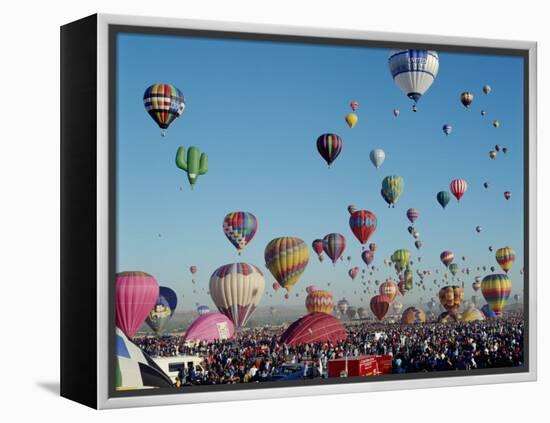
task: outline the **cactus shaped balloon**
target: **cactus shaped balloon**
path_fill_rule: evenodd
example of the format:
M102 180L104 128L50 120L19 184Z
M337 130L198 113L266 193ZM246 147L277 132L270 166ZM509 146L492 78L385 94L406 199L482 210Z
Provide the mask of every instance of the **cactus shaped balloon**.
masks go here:
M187 173L189 183L192 190L199 175L204 175L208 170L208 157L206 153L201 153L199 148L195 146L191 146L188 150L186 156L185 148L181 145L176 152L176 165Z

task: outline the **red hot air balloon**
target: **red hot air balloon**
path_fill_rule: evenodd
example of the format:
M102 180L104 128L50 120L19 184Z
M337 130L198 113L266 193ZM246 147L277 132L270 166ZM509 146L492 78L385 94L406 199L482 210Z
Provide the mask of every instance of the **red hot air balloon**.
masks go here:
M327 134L322 135L318 137L317 142L317 148L319 153L327 163L330 168L332 164L336 159L341 152L343 147L343 141L338 135L334 134Z
M147 317L149 313L154 306L159 295L159 286L154 277L144 272L136 271L125 272L117 273L116 278L115 298L116 308L116 326L122 330L129 338L133 337L136 332Z
M380 322L384 318L388 311L390 306L390 300L387 296L383 295L377 295L372 297L370 301L370 306L371 310Z
M329 314L320 312L313 312L299 319L290 325L280 338L280 343L292 346L302 345L308 343L327 342L336 343L339 341L346 340L348 336L345 328L337 318Z
M337 260L341 257L346 247L346 240L344 236L340 234L336 233L332 233L327 235L323 239L323 247L324 251L331 260L335 264Z
M450 184L450 190L457 200L458 201L459 201L467 190L468 187L467 182L463 179L454 179Z
M361 255L362 258L366 265L368 266L373 262L374 258L374 253L371 251L363 251Z
M314 251L317 255L320 261L322 261L323 247L323 240L319 239L315 239L312 243L312 247Z
M510 191L505 191L504 194L505 199L508 200L511 198L512 194Z
M374 232L377 226L377 219L375 215L371 212L367 210L358 210L351 215L349 219L349 224L352 231L361 244L367 243L369 239Z

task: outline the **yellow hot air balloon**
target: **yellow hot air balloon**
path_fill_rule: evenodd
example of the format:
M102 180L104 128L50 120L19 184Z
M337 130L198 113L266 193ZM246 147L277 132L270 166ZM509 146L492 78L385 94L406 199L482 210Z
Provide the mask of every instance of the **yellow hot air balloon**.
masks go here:
M331 314L334 308L333 300L333 296L330 292L322 290L314 290L307 295L305 303L306 308L309 313L321 312Z
M297 237L284 237L276 238L270 241L265 248L264 255L266 266L279 284L286 289L289 290L294 286L304 271L309 261L309 250L304 241Z
M439 299L442 305L448 312L455 313L457 312L464 299L464 291L461 287L457 286L447 286L440 289L439 294Z
M401 269L405 269L409 264L410 256L410 252L406 249L399 249L394 252L391 257L392 262L399 265Z
M474 307L471 307L466 310L462 315L462 320L466 322L485 320L484 314L478 309Z
M358 121L358 116L354 113L350 113L345 116L345 120L348 125L350 128L354 128Z
M504 271L507 273L512 267L515 260L515 253L513 249L509 247L505 247L497 250L495 256L496 260Z

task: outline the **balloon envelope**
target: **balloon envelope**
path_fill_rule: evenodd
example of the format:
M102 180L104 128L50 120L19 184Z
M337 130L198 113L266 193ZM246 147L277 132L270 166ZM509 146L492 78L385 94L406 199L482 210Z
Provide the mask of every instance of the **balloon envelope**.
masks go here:
M290 325L280 338L281 343L291 346L296 346L308 343L326 342L335 343L347 339L348 335L346 330L340 321L335 317L325 313L311 313L299 319Z
M226 315L219 313L208 313L199 316L194 320L185 333L182 339L184 342L195 340L212 342L213 341L228 339L232 339L235 332L235 328L233 323Z

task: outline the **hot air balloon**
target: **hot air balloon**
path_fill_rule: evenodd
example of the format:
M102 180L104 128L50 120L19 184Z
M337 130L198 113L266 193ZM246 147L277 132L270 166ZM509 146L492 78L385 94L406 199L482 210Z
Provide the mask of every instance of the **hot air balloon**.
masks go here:
M390 71L394 81L404 94L405 93L413 102L413 111L416 111L416 104L420 98L430 87L434 81L437 75L439 67L439 58L436 51L430 50L409 49L407 50L391 50L388 61Z
M393 108L393 113L394 117L398 117L400 114L400 110L396 108L394 110Z
M182 338L182 342L199 341L213 342L233 338L235 331L235 327L233 323L226 315L219 313L214 313L210 312L201 314L193 321L185 333Z
M497 155L497 152L492 150L492 151L489 152L489 155L491 159L495 159Z
M413 273L412 271L408 266L403 273L404 279L404 284L405 288L407 291L412 290L413 286Z
M361 244L367 243L369 239L374 232L377 226L377 219L375 215L371 212L367 210L358 210L351 215L349 219L349 223L351 230Z
M223 224L223 230L225 235L237 250L240 256L242 251L255 235L258 227L258 223L256 217L251 213L243 211L235 211L227 214L224 219Z
M420 240L416 240L414 244L417 249L420 249L422 245L422 242Z
M362 258L366 265L368 266L373 262L374 258L374 253L371 251L363 251L361 255Z
M489 95L492 90L491 86L487 85L484 85L483 87L483 91L485 95Z
M398 292L398 288L396 283L390 280L386 281L380 285L379 290L380 295L384 295L384 296L388 297L390 303L393 302Z
M412 224L418 219L419 215L419 211L415 208L410 208L406 211L406 215L409 220Z
M501 145L497 144L495 145L495 149L497 152L500 151L500 146Z
M334 308L333 301L333 296L330 292L322 290L315 290L307 295L305 302L305 306L309 314L310 313L315 313L320 312L330 314L332 313Z
M438 202L442 207L444 210L451 198L451 194L449 192L445 191L439 191L436 197Z
M376 168L377 169L379 169L385 160L385 154L384 150L380 149L372 149L370 153L370 159L372 163Z
M485 304L481 309L481 311L487 319L493 318L497 316L495 312L492 310L490 308L488 304Z
M400 176L388 176L383 179L382 184L382 195L385 200L389 205L390 207L394 207L398 200L401 195L404 188L404 179Z
M498 120L494 120L493 123L492 122L494 128L499 128L500 124L500 121Z
M463 313L462 314L462 321L467 322L480 321L485 320L485 317L483 313L478 309L474 307L470 307Z
M504 194L505 199L508 200L511 198L512 194L510 191L505 191Z
M205 152L201 153L199 148L195 146L191 146L188 150L186 156L184 147L180 146L177 151L175 160L176 166L186 172L191 189L193 189L199 175L203 175L207 173L208 169L208 156Z
M370 243L369 245L369 249L371 252L375 252L376 250L376 243Z
M354 205L348 205L347 209L350 215L354 213L357 209L358 208Z
M336 233L332 233L326 235L323 239L323 247L324 251L331 260L333 264L341 257L346 247L346 240L344 236L340 234Z
M474 95L470 92L463 92L460 97L460 101L465 106L463 107L470 108L474 98Z
M401 319L401 324L415 324L424 323L426 320L426 315L424 311L417 307L408 307L403 313Z
M491 310L499 316L507 302L512 289L512 282L508 276L504 274L492 274L483 278L481 285L481 291Z
M345 315L349 307L350 306L348 301L344 298L337 302L337 310L341 313L339 314Z
M278 282L274 282L272 285L273 290L276 291L280 289L281 287L281 286Z
M203 315L211 312L208 306L204 305L201 305L197 307L197 311L198 315Z
M169 321L173 314L173 312L169 306L168 301L160 294L153 307L149 313L145 321L150 328L154 331L157 336L160 336L163 332L167 322Z
M472 287L475 292L479 291L479 290L481 286L481 281L476 278L476 280L472 283Z
M321 259L323 251L323 240L319 239L315 239L312 243L312 247L314 251L318 256L321 261Z
M346 330L340 321L335 317L325 313L310 313L291 324L282 335L279 342L289 346L296 346L315 343L323 343L327 342L335 344L341 341L346 340L348 336Z
M314 285L310 285L306 287L306 290L305 288L307 294L309 294L317 290L317 287Z
M515 294L514 296L514 300L517 304L520 301L521 297L519 294Z
M454 179L450 184L450 190L457 200L458 201L459 201L467 190L468 187L467 182L463 179Z
M405 280L403 279L404 280L400 280L398 284L397 284L399 292L403 297L406 294L407 290L405 286Z
M350 269L349 268L348 274L352 280L354 280L359 272L360 268L356 266Z
M444 124L442 128L443 131L447 136L451 134L453 129L453 127L449 124Z
M393 312L394 312L397 314L399 314L401 311L403 307L403 304L398 301L393 301L391 305L392 307Z
M464 292L462 288L458 286L447 286L440 289L439 294L439 299L441 304L448 312L455 313L457 312L464 299Z
M507 147L503 147L502 150L503 154L506 154L508 150L508 148Z
M356 125L358 121L358 117L357 114L353 113L350 113L345 116L345 120L347 124L350 128L354 128Z
M350 321L351 320L355 319L355 318L357 314L357 310L355 307L351 306L347 309L346 315Z
M509 247L505 247L497 250L495 256L496 260L503 270L507 273L512 267L515 260L515 254L514 250Z
M370 307L372 312L377 318L380 322L384 318L388 311L390 306L390 302L389 298L383 295L377 295L372 297L370 301Z
M406 249L399 249L395 251L394 252L391 257L392 262L399 265L401 269L405 269L408 265L410 258L410 252Z
M154 306L159 296L159 286L154 277L144 272L136 271L125 272L117 273L116 278L115 296L116 310L116 326L122 330L129 337L133 337L136 332L147 317L149 313Z
M309 260L309 252L307 247L303 240L295 237L280 237L272 240L268 243L265 249L264 254L266 266L280 285L288 291L294 286L305 269Z
M343 142L341 138L335 134L327 133L318 137L317 142L317 148L319 153L322 157L327 163L330 169L331 165L336 159L341 152L343 147Z
M450 263L448 267L452 275L455 276L459 269L458 265L455 263Z
M359 107L359 103L356 101L351 101L350 104L350 108L353 110L351 111L356 111Z
M165 137L165 131L176 118L180 117L185 108L185 97L179 89L170 84L157 83L150 86L145 90L143 97L143 102L146 110L153 119L162 130L161 135Z
M477 233L480 233L482 229L481 226L476 226L476 227L475 229Z
M440 255L440 259L445 266L448 267L449 267L449 263L450 265L454 259L454 254L450 251L443 251Z
M191 265L189 269L191 273L191 274L195 274L196 273L198 269L197 266L193 265L192 266Z
M483 116L486 116L487 112L485 110L481 110L480 114Z
M368 309L364 307L359 307L357 310L357 314L359 318L360 319L364 319L368 318L369 314Z
M245 326L251 316L260 302L264 293L265 285L264 277L262 273L256 266L245 263L234 263L224 265L215 270L210 279L209 290L213 301L219 311L227 316L234 324L237 328Z

